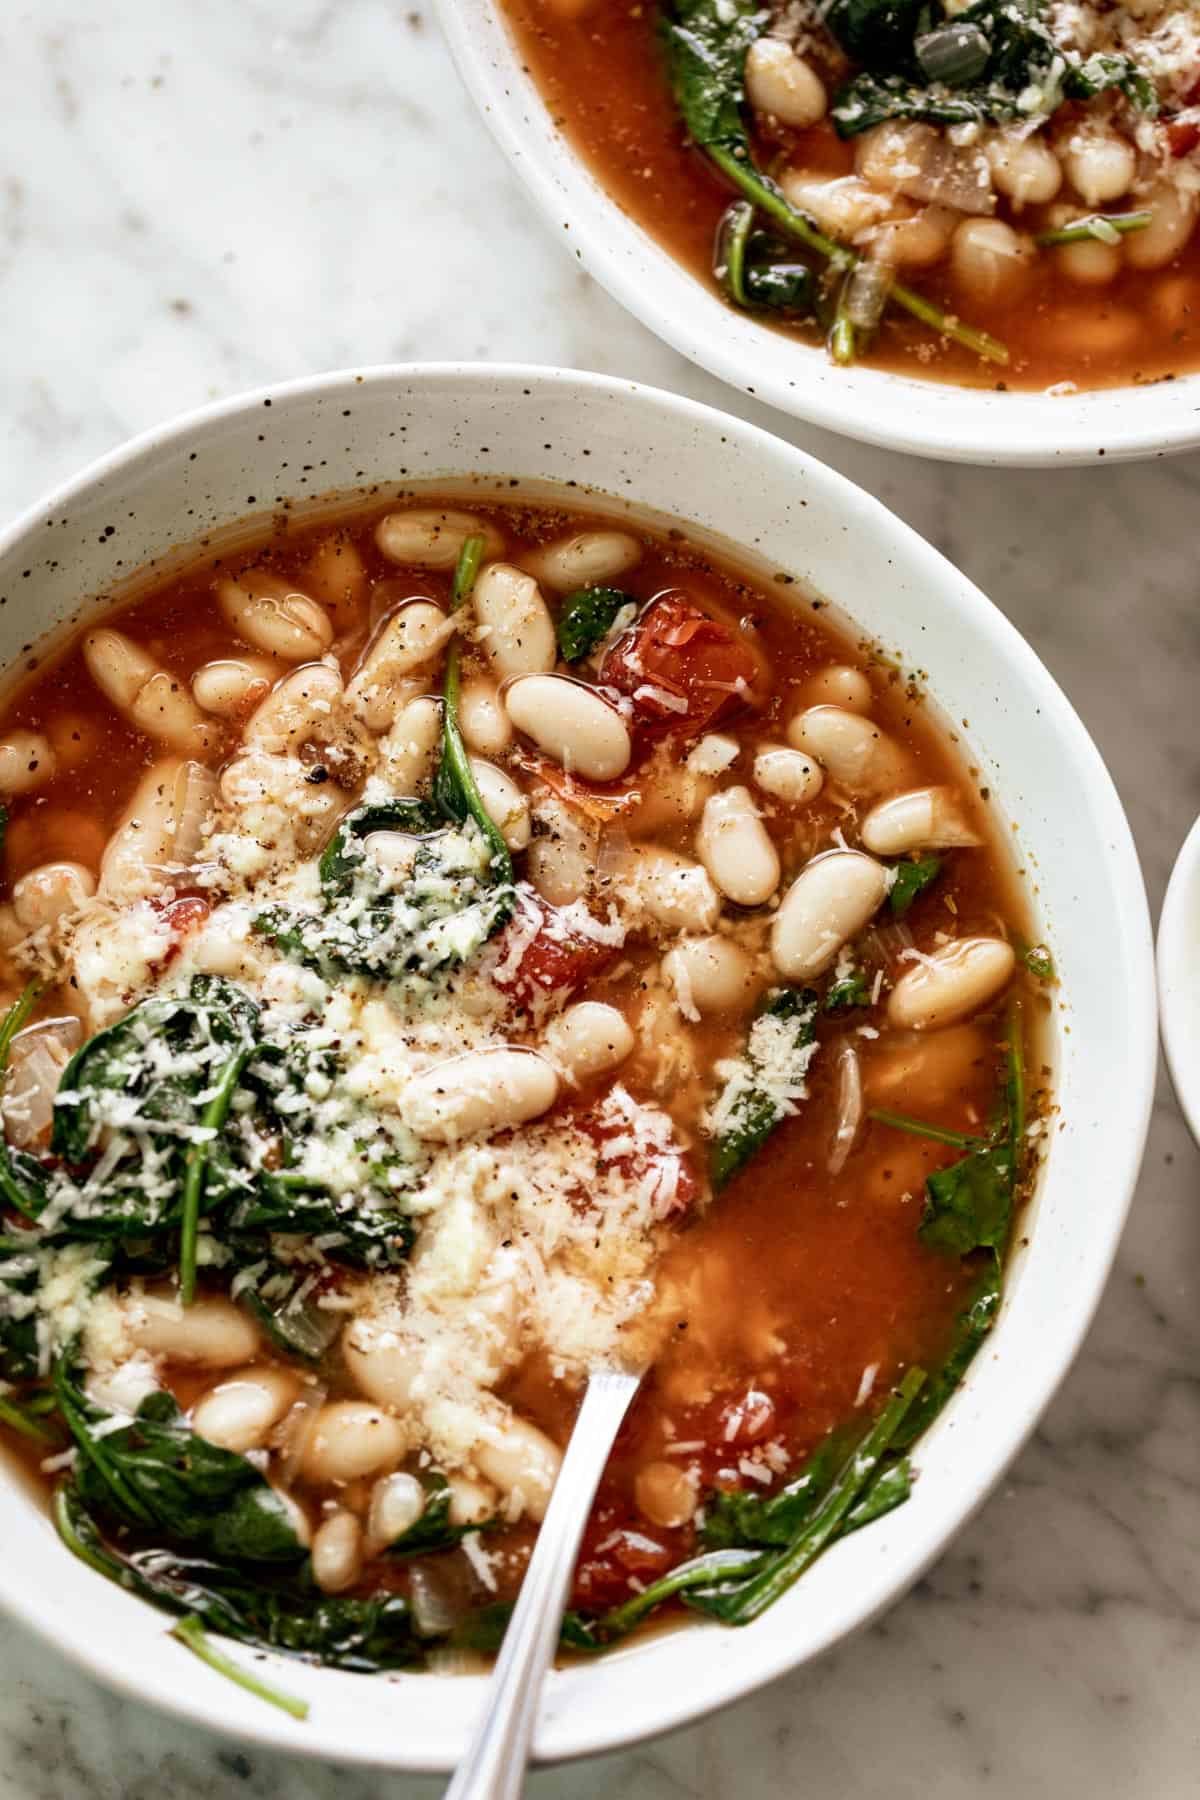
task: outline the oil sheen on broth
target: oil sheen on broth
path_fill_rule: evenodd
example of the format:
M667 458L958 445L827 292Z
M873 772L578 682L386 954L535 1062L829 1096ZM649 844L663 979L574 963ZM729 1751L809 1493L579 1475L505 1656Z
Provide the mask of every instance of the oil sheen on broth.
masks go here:
M9 1047L0 1329L11 1444L54 1482L63 1536L156 1600L232 1634L362 1669L417 1663L431 1644L490 1648L520 1577L591 1359L650 1358L652 1369L603 1478L576 1576L574 1642L622 1636L660 1576L713 1545L751 1565L789 1554L803 1520L757 1516L815 1452L835 1475L865 1432L883 1430L873 1510L907 1486L896 1386L929 1372L908 1433L949 1395L989 1318L1045 1095L1013 1088L1019 1041L1035 1042L1048 979L972 771L891 661L844 640L784 576L751 578L687 542L593 515L420 497L323 523L283 525L249 551L207 556L91 625L23 682L0 731L7 824L2 932L6 1005L40 983ZM201 1442L211 1463L201 1517L187 1500ZM316 1599L338 1596L336 1629Z
M1042 75L1010 95L991 67L956 84L923 76L920 60L1000 47L1004 0L983 0L960 25L958 4L929 8L789 2L770 6L744 67L749 145L756 168L773 176L790 204L865 259L867 311L880 306L887 282L901 279L948 317L985 330L1008 351L1007 363L985 359L889 302L876 330L862 329L846 354L879 366L968 385L1089 388L1166 378L1197 367L1200 252L1195 231L1200 173L1200 32L1191 0L1043 0L1027 10L1048 49L1075 63L1119 54L1126 85L1080 99ZM556 122L617 202L701 280L728 265L718 228L735 191L689 138L672 90L660 27L672 4L627 6L620 0L504 0L515 38ZM800 301L778 280L748 302L754 317L819 343L830 334L836 287L806 289ZM779 244L770 255L826 267L798 244ZM870 20L884 16L899 22L902 40ZM1065 230L1074 242L1041 241ZM950 105L962 123L941 122Z

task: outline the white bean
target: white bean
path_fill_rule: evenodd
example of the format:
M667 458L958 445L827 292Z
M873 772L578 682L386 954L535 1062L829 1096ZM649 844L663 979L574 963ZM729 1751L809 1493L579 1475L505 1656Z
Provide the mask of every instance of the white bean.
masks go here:
M547 673L517 677L504 690L505 707L513 724L566 769L594 781L616 780L626 771L633 751L629 730L619 712L594 689L571 678Z
M893 202L889 194L881 193L854 174L833 179L804 171L784 171L779 182L788 201L800 210L811 215L823 230L839 237L852 237L860 231L882 222L891 210Z
M995 998L1010 980L1016 963L1011 945L998 938L979 937L962 940L934 953L903 975L894 987L888 1001L888 1023L902 1029L924 1030L956 1023Z
M1151 210L1151 220L1143 230L1130 233L1124 238L1124 258L1131 267L1146 270L1164 268L1184 249L1191 235L1196 217L1197 203L1195 195L1183 192L1168 182L1155 187L1138 206Z
M383 1472L399 1462L408 1449L408 1431L403 1423L378 1407L363 1401L343 1400L323 1405L304 1443L301 1467L306 1480L316 1485L352 1481Z
M1124 245L1113 245L1094 239L1088 239L1057 246L1053 252L1057 268L1065 278L1079 285L1090 287L1100 287L1112 282L1121 271Z
M451 1525L458 1527L481 1525L493 1517L496 1511L495 1491L488 1485L474 1480L458 1472L453 1472L447 1478L450 1495L448 1511L448 1519Z
M397 1412L404 1412L411 1403L413 1385L421 1369L421 1355L417 1344L394 1329L377 1324L368 1319L356 1319L345 1329L341 1340L342 1352L349 1372L360 1390L370 1399Z
M275 755L295 754L323 727L330 727L333 708L342 694L342 681L337 669L323 662L291 670L265 697L247 721L243 734L244 744L259 746Z
M745 84L747 99L756 112L772 116L785 126L794 129L808 129L825 115L827 100L824 84L810 64L782 39L762 36L751 44L745 60Z
M712 935L680 939L663 958L662 970L685 1017L694 1018L705 1014L725 1012L746 1002L753 977L752 964L745 951L728 936Z
M899 783L909 762L903 751L870 720L847 710L829 704L806 709L791 720L787 733L790 745L817 758L829 776L852 793L869 793Z
M867 248L872 259L895 268L903 267L924 268L940 261L946 252L961 214L946 206L931 204L905 217L889 219L873 230Z
M696 839L697 852L719 890L735 904L748 907L763 905L777 889L781 872L779 856L762 822L748 788L733 785L710 797L705 805Z
M653 1524L668 1529L680 1527L690 1520L696 1508L696 1489L683 1468L665 1460L644 1464L637 1473L634 1484L635 1501L643 1516Z
M506 772L493 763L474 755L469 755L468 760L486 812L501 833L508 848L514 852L522 851L529 845L531 834L530 803L527 795Z
M915 850L933 850L976 846L982 841L965 817L954 789L942 786L932 786L894 795L874 807L863 820L860 831L862 843L872 853L883 856L899 856Z
M222 717L229 717L240 712L250 699L261 699L274 683L281 671L278 664L266 657L247 655L241 657L213 660L199 667L192 676L192 692L194 700L203 711Z
M281 1369L260 1366L244 1369L219 1383L196 1404L192 1414L192 1427L200 1437L231 1451L242 1453L262 1445L271 1429L288 1411L296 1396L297 1384L294 1377Z
M444 1061L411 1080L403 1092L403 1110L406 1123L419 1139L447 1143L467 1136L490 1133L522 1124L548 1111L557 1097L559 1082L553 1065L533 1051L512 1047L475 1051Z
M263 570L251 570L234 580L227 578L215 583L219 606L233 630L256 649L291 664L318 660L333 642L333 624L324 608L288 581Z
M392 724L396 713L400 684L404 678L429 664L440 653L456 629L453 620L431 601L415 599L387 619L372 639L346 691L347 702L370 730L382 733Z
M495 682L485 677L473 677L464 681L460 692L458 713L461 732L467 747L480 755L494 757L506 751L512 742L512 727Z
M216 796L216 778L204 765L172 756L155 763L143 776L101 857L98 892L107 898L121 902L162 885L175 872L188 867L199 846L201 829Z
M42 865L28 872L15 883L12 890L12 902L18 922L27 933L56 924L60 918L78 911L96 892L96 877L83 864L64 861Z
M1062 183L1062 167L1052 148L1040 136L1020 137L998 132L988 140L985 148L996 190L1012 200L1018 208L1028 204L1044 204L1054 199Z
M874 188L899 192L922 174L939 141L939 135L932 126L923 123L895 121L882 124L858 136L855 147L855 165L858 172Z
M149 1294L128 1303L130 1333L137 1345L172 1362L212 1368L234 1367L251 1361L259 1347L258 1332L250 1319L230 1300L217 1296L199 1298L185 1308L178 1300Z
M17 729L0 738L0 793L12 796L34 791L54 777L57 769L57 758L48 739L40 733Z
M532 575L554 591L566 594L578 588L611 582L634 567L641 560L642 548L638 539L629 533L605 529L580 532L522 555L522 566Z
M377 773L393 794L414 796L431 771L435 755L442 738L443 722L441 705L433 696L423 695L409 701L397 714L393 724L379 743L379 761Z
M614 1006L597 1001L582 1001L566 1008L546 1029L546 1050L572 1084L579 1084L611 1070L624 1061L634 1048L634 1034L623 1014Z
M702 778L715 777L726 771L739 757L742 747L737 740L724 734L708 733L700 739L684 760L687 775Z
M536 1522L544 1517L562 1459L560 1450L542 1431L530 1422L514 1416L503 1427L498 1427L475 1447L474 1458L481 1472Z
M313 1537L311 1549L312 1574L317 1586L325 1593L339 1593L354 1585L361 1575L363 1564L363 1531L358 1518L351 1512L339 1509L327 1515L319 1525Z
M538 834L534 836L527 854L526 870L538 893L553 906L567 905L584 896L590 888L595 870L596 829L564 804L555 799L539 801L536 811Z
M351 539L340 531L320 541L304 570L305 590L326 607L343 629L351 627L356 621L368 591L368 575L362 558Z
M629 865L630 884L645 910L656 923L673 931L708 932L717 924L721 909L720 897L706 869L701 865L673 852L654 846L639 846L631 854Z
M393 1544L419 1521L425 1510L425 1492L419 1480L410 1473L398 1471L380 1478L373 1486L367 1516L367 1541L368 1555L373 1555Z
M1087 206L1095 207L1120 198L1128 192L1136 172L1136 152L1129 141L1114 134L1081 130L1066 141L1064 159L1067 176Z
M502 553L503 543L497 530L472 513L452 508L414 508L386 515L376 528L375 541L381 552L390 560L400 564L435 569L453 569L467 540L475 535L485 538L485 554L494 557Z
M981 303L992 303L1012 300L1026 287L1033 271L1035 252L1031 242L1001 220L969 217L958 224L951 242L950 259L953 274L972 299Z
M204 750L212 741L213 729L193 700L184 682L169 673L138 645L119 631L105 629L92 632L84 639L83 657L92 679L119 713L138 729L179 752Z
M557 641L554 624L535 578L510 564L492 561L479 570L471 598L483 649L496 675L503 680L551 670L557 659Z
M857 851L833 851L814 858L798 875L782 901L771 932L771 954L778 972L789 981L814 978L832 963L841 947L864 927L882 903L888 891L888 873L876 860Z
M800 807L814 800L820 793L824 783L824 773L816 758L802 751L775 745L765 745L756 754L753 773L756 785L764 792L792 807Z

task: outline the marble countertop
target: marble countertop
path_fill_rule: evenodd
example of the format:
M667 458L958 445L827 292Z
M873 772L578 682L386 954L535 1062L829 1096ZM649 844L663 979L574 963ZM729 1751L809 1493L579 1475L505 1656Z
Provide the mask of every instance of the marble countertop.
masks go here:
M1018 624L1065 686L1106 755L1130 812L1156 911L1175 851L1200 806L1200 747L1191 713L1200 642L1192 505L1200 505L1200 458L1076 471L992 473L903 459L787 422L722 387L655 341L581 274L529 209L461 92L425 0L108 0L104 6L11 0L0 19L5 86L0 163L0 514L7 517L98 453L156 420L244 387L326 368L391 360L475 357L560 363L636 377L732 409L793 439L874 492L961 565ZM911 1595L858 1641L709 1722L623 1756L533 1777L530 1793L574 1800L772 1800L782 1793L931 1800L1149 1796L1162 1800L1200 1793L1200 1510L1200 1291L1200 1163L1164 1079L1138 1196L1117 1269L1083 1355L1011 1477ZM255 1751L167 1720L107 1693L7 1621L0 1637L0 1800L209 1800L213 1796L427 1800L442 1783L342 1771Z

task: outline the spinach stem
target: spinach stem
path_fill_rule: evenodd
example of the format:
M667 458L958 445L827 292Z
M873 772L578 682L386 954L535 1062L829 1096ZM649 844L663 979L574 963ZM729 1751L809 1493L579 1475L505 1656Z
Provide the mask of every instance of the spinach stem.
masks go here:
M660 1579L603 1615L595 1627L597 1637L606 1644L626 1635L649 1613L666 1600L693 1587L756 1573L768 1558L768 1551L732 1548L709 1552L679 1565Z
M284 1711L297 1720L305 1721L309 1714L308 1703L266 1683L217 1649L209 1637L199 1616L190 1614L176 1622L169 1634L210 1667L247 1691Z
M41 993L41 984L32 981L9 1009L0 1024L0 1071L6 1066L12 1040L28 1019Z
M440 797L448 787L458 791L466 808L491 848L493 864L503 882L511 883L513 876L511 856L502 834L486 810L468 758L458 722L458 711L461 682L459 641L457 636L448 649L443 692L443 737L442 758L435 794ZM485 540L481 534L467 539L460 554L452 583L451 612L457 612L470 597L483 555Z
M4 1397L0 1396L0 1422L32 1440L51 1445L58 1441L56 1434L29 1414L27 1410Z
M52 1380L59 1408L82 1457L91 1463L103 1482L108 1486L128 1515L139 1524L150 1528L155 1522L154 1517L141 1498L107 1454L104 1441L93 1436L88 1418L76 1404L71 1385L67 1356L64 1352L55 1363Z
M190 1305L195 1297L197 1269L197 1248L200 1207L211 1144L225 1123L240 1076L254 1053L254 1046L245 1046L227 1064L201 1118L201 1128L214 1134L189 1147L182 1203L180 1246L180 1298L183 1305Z
M968 1150L976 1147L984 1140L884 1109L870 1109L867 1115L870 1119L916 1136L925 1138L957 1148Z
M1146 210L1115 214L1093 214L1060 228L1046 231L1037 235L1034 241L1040 247L1067 245L1092 239L1102 242L1112 242L1115 237L1143 230L1151 224L1152 212Z

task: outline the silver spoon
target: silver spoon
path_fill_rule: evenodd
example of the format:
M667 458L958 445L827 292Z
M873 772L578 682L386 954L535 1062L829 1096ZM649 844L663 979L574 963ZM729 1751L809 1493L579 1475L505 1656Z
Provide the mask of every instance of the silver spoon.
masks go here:
M557 1644L561 1620L580 1541L593 1498L619 1426L641 1382L642 1374L602 1368L591 1372L584 1397L495 1667L485 1708L466 1753L443 1800L516 1800L522 1792L544 1676Z

